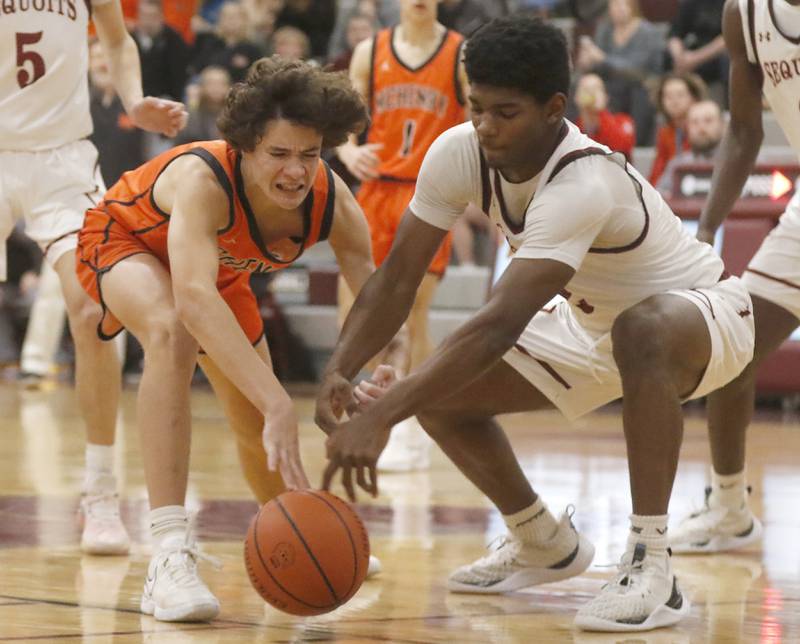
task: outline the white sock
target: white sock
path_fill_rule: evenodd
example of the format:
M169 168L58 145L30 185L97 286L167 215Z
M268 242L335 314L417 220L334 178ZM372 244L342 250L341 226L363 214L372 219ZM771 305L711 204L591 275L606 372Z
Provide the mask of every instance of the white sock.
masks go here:
M524 543L531 544L541 543L548 540L554 536L558 529L558 523L541 499L537 499L532 505L511 515L503 515L504 522L513 536Z
M712 468L711 477L712 496L709 503L716 507L722 507L737 511L746 506L748 493L746 487L746 479L745 470L731 475L723 475L717 474Z
M107 493L112 494L116 492L116 482L113 473L113 445L109 446L87 443L85 454L85 471L83 488L85 493L92 494L102 494Z
M655 554L664 554L668 545L667 529L668 521L668 515L639 515L631 514L629 517L631 524L630 532L628 538L628 550L632 549L637 543L641 543L645 545L648 553Z
M183 543L189 526L186 507L178 505L159 507L150 511L149 518L150 528L154 543L156 552Z

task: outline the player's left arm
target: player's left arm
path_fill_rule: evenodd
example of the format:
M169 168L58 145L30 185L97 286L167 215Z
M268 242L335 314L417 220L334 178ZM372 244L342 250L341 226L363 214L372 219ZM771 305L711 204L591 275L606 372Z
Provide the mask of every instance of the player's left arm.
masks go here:
M328 241L336 257L340 272L353 294L357 295L363 286L375 270L371 248L371 243L367 221L353 194L341 178L334 173L336 196L332 226Z
M93 19L98 36L108 60L113 83L126 111L138 128L163 134L173 137L186 125L187 113L182 103L164 99L143 96L140 66L140 60L136 43L126 29L120 4L117 0L93 6Z
M328 490L338 469L343 469L342 481L349 498L355 500L352 471L354 467L358 485L373 495L377 495L376 460L388 441L392 426L401 420L426 409L470 384L497 363L514 345L533 316L569 282L575 271L570 265L550 259L514 259L494 289L490 298L478 314L452 334L418 370L389 388L383 396L371 402L362 413L332 433L327 440L328 465L323 476L322 488Z

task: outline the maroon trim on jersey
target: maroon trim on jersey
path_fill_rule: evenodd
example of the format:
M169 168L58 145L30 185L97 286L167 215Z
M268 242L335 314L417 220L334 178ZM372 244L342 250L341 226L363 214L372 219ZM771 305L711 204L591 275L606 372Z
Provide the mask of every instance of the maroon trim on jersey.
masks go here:
M747 10L748 32L753 52L756 62L760 66L760 59L756 42L755 25L755 7L754 0L748 0Z
M513 347L526 356L534 360L555 380L566 389L571 389L572 387L549 363L534 356L518 343Z
M621 160L624 165L618 164L620 168L624 170L633 183L644 214L644 224L640 235L630 243L621 247L600 248L590 247L587 253L602 254L618 254L633 250L643 243L649 231L650 216L643 197L643 188L640 182L627 169L627 161ZM606 152L600 148L590 147L569 153L560 159L549 178L548 183L562 170L571 163L584 157L601 155L613 161L612 157L622 153Z
M488 216L490 211L492 190L488 167L488 165L482 151L479 146L479 157L481 177L482 201L482 211Z
M744 270L753 274L782 284L790 287L796 289L800 290L800 285L792 282L772 275L749 267Z
M416 73L420 71L433 61L438 55L448 40L450 34L450 30L445 30L440 42L430 57L417 67L412 67L403 62L398 55L395 49L394 42L394 38L396 27L392 27L389 32L389 44L391 55L398 64L407 70L412 73Z
M374 83L376 50L378 46L379 32L372 40L372 46L370 56L370 60L367 96L367 104L371 115L374 113ZM369 127L365 133L365 138L368 133Z
M92 9L91 0L84 0L90 19L91 19L92 13Z
M494 168L494 181L493 186L495 194L497 197L502 218L509 229L515 234L519 234L523 232L528 208L529 208L535 194L535 190L523 212L521 223L517 223L513 220L508 212L502 189L501 176L498 170Z
M706 294L701 291L697 289L688 289L687 294L693 296L708 308L711 314L712 319L716 319L714 311L713 306L710 299Z
M783 38L796 45L800 43L800 35L796 36L791 36L782 31L776 19L774 11L773 0L768 0L768 7L770 18L777 31ZM753 0L748 0L748 12L751 13L751 8L754 3ZM754 38L754 26L751 22L751 38ZM753 40L753 45L755 50L755 40ZM752 9L753 13L754 9Z

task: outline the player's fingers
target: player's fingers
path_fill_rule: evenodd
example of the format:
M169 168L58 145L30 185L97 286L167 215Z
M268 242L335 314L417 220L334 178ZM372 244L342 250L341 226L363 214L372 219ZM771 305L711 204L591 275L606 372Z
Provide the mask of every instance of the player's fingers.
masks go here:
M378 492L377 481L377 466L375 462L369 466L368 470L369 476L369 486L368 491L373 497L377 496Z
M379 386L385 387L397 380L397 374L395 368L389 365L381 364L374 370L372 377L372 381Z
M267 464L268 470L274 472L278 470L279 460L279 451L277 445L268 441L265 445L265 449L267 456Z
M325 433L329 434L338 426L338 418L334 412L329 402L325 400L325 402L318 403L315 414L315 422Z
M323 473L323 477L321 487L321 489L328 491L330 490L331 483L335 474L340 467L338 462L335 458L329 461L329 462Z
M366 466L362 465L357 465L357 476L356 478L358 486L362 488L365 491L369 493L371 492L370 487L367 481L366 476L367 470Z
M356 498L355 490L353 486L352 475L352 469L353 465L350 461L346 461L342 467L342 482L348 497L351 502L355 502Z
M386 393L386 389L370 381L363 381L359 386L361 395L369 398L373 400L379 398Z

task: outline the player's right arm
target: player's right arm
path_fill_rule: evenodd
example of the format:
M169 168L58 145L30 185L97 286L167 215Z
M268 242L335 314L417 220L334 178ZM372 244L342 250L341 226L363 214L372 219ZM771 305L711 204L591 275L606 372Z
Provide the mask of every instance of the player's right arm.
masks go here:
M183 103L152 97L143 97L139 54L135 42L125 27L121 7L118 0L93 6L93 19L99 39L109 62L109 67L113 83L127 114L131 117L135 125L145 130L161 133L173 138L186 124L188 116Z
M378 143L369 143L362 145L358 145L357 136L351 134L347 142L337 148L337 155L347 168L350 173L360 181L378 178L377 167L380 161L375 152L383 146ZM369 100L369 82L371 71L372 51L375 39L370 38L359 43L353 51L349 71L350 80L354 87L365 100Z
M168 232L168 246L174 301L180 320L206 353L227 377L269 422L273 440L277 437L278 467L288 486L303 486L304 479L297 449L297 419L291 399L270 368L257 353L241 328L234 314L219 292L216 284L219 269L217 231L228 223L229 201L210 168L199 158L187 157L176 161L182 165L172 169L180 172L180 181L176 183Z
M715 232L733 208L753 167L763 139L762 118L762 73L759 67L748 60L742 20L738 0L727 0L724 8L723 21L723 34L730 58L730 120L722 140L717 157L718 162L713 173L711 191L699 219L698 238L709 243L713 241Z

